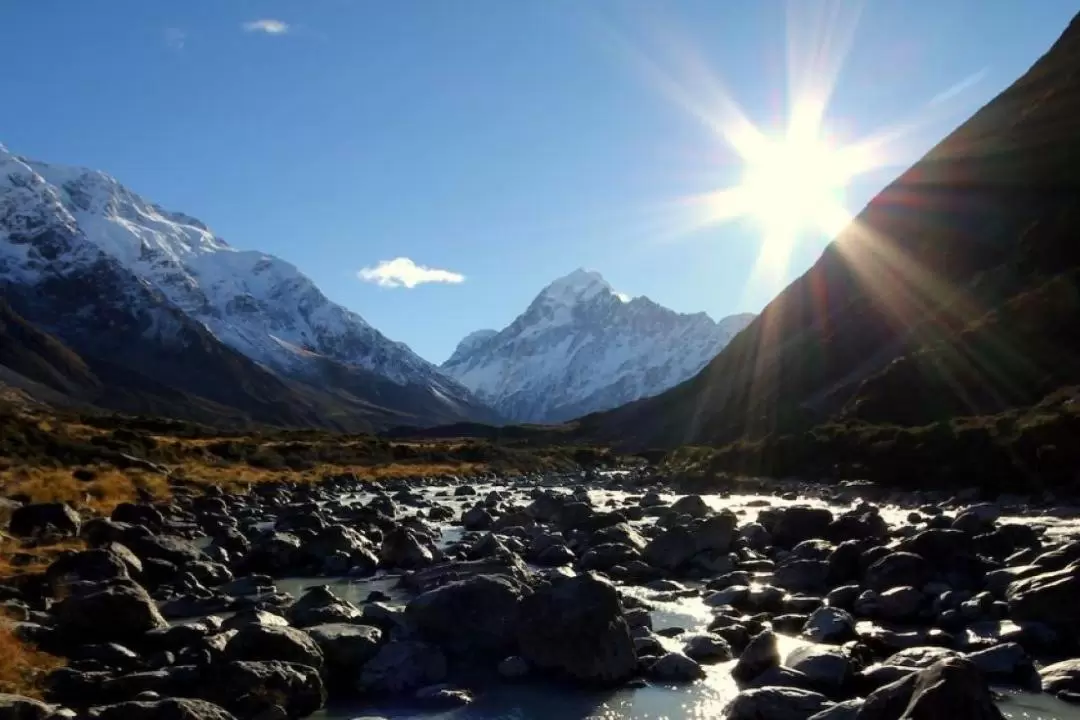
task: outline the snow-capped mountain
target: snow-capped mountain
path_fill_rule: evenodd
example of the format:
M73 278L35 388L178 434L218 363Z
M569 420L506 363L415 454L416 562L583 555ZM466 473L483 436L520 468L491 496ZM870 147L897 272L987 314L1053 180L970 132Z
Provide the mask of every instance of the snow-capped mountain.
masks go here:
M400 343L389 340L355 313L329 301L311 280L285 261L262 252L233 249L194 217L168 211L140 197L104 173L35 162L12 154L0 144L0 283L19 312L85 353L100 354L112 342L109 352L139 353L114 334L118 326L139 330L137 335L157 343L190 345L196 335L204 345L210 337L279 378L306 383L299 393L309 400L312 393L337 396L347 406L376 406L427 421L493 418L492 414L466 389ZM142 365L137 370L156 376L155 368Z
M559 422L659 393L693 376L755 317L750 314L733 315L715 323L706 313L681 314L661 306L645 297L630 298L614 290L599 274L579 269L547 286L520 316L502 331L482 330L468 335L441 368L506 417L520 422Z

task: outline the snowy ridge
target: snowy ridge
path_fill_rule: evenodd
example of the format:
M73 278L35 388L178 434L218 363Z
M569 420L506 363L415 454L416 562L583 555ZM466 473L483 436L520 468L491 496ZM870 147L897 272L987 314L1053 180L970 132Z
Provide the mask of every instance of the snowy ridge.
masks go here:
M102 262L134 276L155 298L205 327L221 342L275 372L309 379L326 360L373 373L402 386L424 385L435 399L450 406L480 406L468 391L401 343L389 340L355 313L329 301L312 281L287 262L262 252L237 250L213 234L204 223L182 213L169 212L135 194L105 173L36 162L19 157L0 146L0 281L33 287L57 276L80 271ZM54 246L54 238L63 237L62 247Z
M696 375L754 316L749 314L733 315L716 323L704 313L679 314L644 297L629 298L615 291L599 274L579 269L545 287L522 314L501 332L479 331L466 337L442 368L507 418L525 422L559 422L656 394Z

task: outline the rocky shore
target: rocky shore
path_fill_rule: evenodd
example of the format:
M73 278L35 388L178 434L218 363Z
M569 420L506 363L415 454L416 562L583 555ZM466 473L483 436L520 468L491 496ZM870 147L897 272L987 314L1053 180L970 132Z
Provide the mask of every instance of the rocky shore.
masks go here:
M24 505L13 512L8 532L16 536L82 537L88 548L61 556L43 573L21 575L0 588L5 613L18 637L68 662L47 677L45 702L0 695L0 719L98 718L202 720L304 718L331 703L358 709L390 698L432 711L466 705L494 686L537 683L561 689L694 684L722 665L739 688L723 711L732 720L999 718L996 693L1007 686L1080 701L1080 542L1047 534L1031 523L1001 520L1005 502L973 503L962 498L912 498L903 514L882 512L883 490L858 484L824 489L773 487L731 511L720 496L670 495L657 479L642 473L456 481L397 480L376 485L341 477L316 486L265 485L246 495L182 495L166 505L120 505L110 518L83 518L61 504ZM285 578L381 578L394 585L393 596L377 591L353 603L316 579L295 596L279 589ZM650 602L693 597L709 609L707 628L656 627Z

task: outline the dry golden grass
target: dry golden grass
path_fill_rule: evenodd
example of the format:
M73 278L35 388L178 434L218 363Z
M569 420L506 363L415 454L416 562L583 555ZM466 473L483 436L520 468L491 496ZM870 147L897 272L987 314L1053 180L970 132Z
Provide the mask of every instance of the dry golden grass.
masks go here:
M33 541L0 536L0 580L23 574L43 571L61 554L68 551L76 551L86 549L85 543L81 539L75 538L40 545Z
M487 467L480 463L395 463L369 466L365 465L348 465L322 464L300 472L287 469L275 470L259 468L238 464L205 464L190 462L174 469L174 475L193 485L215 486L231 492L241 492L259 483L285 481L311 483L316 482L328 476L349 474L368 480L400 478L418 476L432 477L454 475L466 475L484 471Z
M15 467L0 471L0 493L6 496L24 495L34 502L67 502L80 509L84 508L96 513L108 514L119 504L125 502L139 502L140 496L157 499L166 499L171 496L167 479L159 474L137 469L121 469L105 466L83 468L95 474L92 480L86 481L76 479L71 468Z
M0 693L10 693L40 699L42 695L44 677L51 671L64 665L64 660L31 647L16 637L11 627L0 626Z

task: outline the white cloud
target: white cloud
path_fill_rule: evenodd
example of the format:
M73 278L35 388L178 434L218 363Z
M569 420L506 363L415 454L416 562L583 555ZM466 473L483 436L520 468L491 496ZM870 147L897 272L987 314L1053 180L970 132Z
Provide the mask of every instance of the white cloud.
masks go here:
M179 28L169 28L165 30L164 40L166 44L170 49L179 51L184 49L187 35L185 31Z
M630 295L620 292L616 292L616 295L621 302L625 303L629 303L632 299Z
M268 18L264 18L244 23L242 28L247 32L257 32L272 35L281 35L289 32L290 26L286 23L280 20Z
M458 284L465 280L464 275L447 270L426 267L417 264L408 257L399 257L392 260L386 260L379 262L376 266L363 268L357 273L359 278L367 282L372 282L384 287L399 287L412 288L424 283L443 283Z

